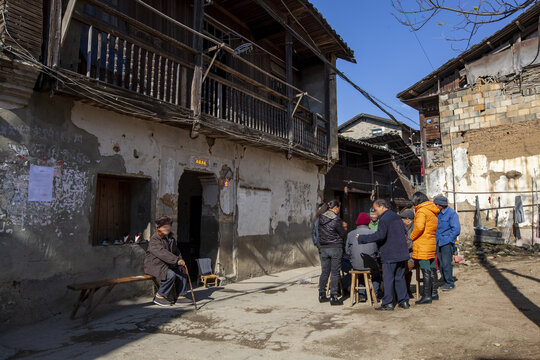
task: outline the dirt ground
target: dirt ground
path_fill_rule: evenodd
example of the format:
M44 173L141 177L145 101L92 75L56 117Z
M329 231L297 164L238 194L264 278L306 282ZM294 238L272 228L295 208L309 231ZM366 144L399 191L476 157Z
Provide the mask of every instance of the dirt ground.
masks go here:
M456 267L456 290L442 293L440 300L428 306L413 306L408 310L397 309L392 312L378 312L366 304L351 306L348 300L340 308L317 302L317 268L303 268L229 285L222 288L196 291L200 309L196 312L188 304L162 308L152 305L148 297L102 306L88 324L80 320L70 321L65 315L0 334L0 359L200 359L204 358L227 359L429 359L540 359L540 256L493 257L485 264ZM312 283L301 284L308 278Z

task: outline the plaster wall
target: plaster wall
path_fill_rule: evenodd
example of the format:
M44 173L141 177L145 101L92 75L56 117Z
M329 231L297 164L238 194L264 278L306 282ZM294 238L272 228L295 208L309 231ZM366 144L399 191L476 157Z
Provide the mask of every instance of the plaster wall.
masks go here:
M540 90L537 86L540 73L538 67L523 71L521 83L513 80L485 83L479 82L474 87L440 95L439 100L442 148L431 152L442 153L437 162L427 163L426 180L428 196L433 197L439 194L447 194L451 204L454 199L453 194L446 191L453 191L453 181L458 192L472 192L472 194L457 194L455 198L460 216L462 227L462 238L471 239L474 234L475 195L479 195L480 209L493 209L482 211L482 225L499 229L507 240L518 245L533 244L531 225L533 221L533 207L525 207L525 222L519 225L521 237L516 238L512 231L513 209L494 209L499 207L514 207L516 195L521 195L525 205L533 204L532 188L539 176L540 148L538 141L540 134ZM538 211L537 206L534 211L534 222L538 231ZM540 242L536 233L534 242ZM536 196L533 203L539 204Z
M285 154L241 145L222 139L199 138L190 140L189 131L118 114L64 98L35 93L28 107L15 110L0 109L0 183L3 191L0 200L0 243L6 252L3 271L0 277L0 322L6 326L47 317L70 308L78 295L66 289L68 284L143 273L144 245L93 246L91 240L97 173L146 176L151 179L151 218L146 225L145 238L150 237L154 217L167 214L178 220L179 179L185 170L196 171L206 176L203 182L203 222L217 224L216 249L209 249L215 256L216 271L222 276L233 280L317 263L317 252L311 243L311 221L324 184L324 178L314 163L301 159L286 160ZM271 193L269 226L263 234L238 236L237 192L240 187L265 189ZM28 177L30 165L54 167L53 202L28 202ZM144 294L151 296L150 282L124 285L111 293L110 300ZM206 160L204 167L197 160Z

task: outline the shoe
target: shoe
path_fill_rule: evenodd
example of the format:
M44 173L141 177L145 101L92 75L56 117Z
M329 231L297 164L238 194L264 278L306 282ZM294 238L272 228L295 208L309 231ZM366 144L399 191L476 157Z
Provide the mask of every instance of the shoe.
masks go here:
M169 301L165 298L158 295L156 295L153 300L153 302L157 305L165 307L170 306L172 305L170 301Z
M445 284L440 287L440 289L443 291L449 291L455 289L455 287L456 286L452 285Z
M410 307L409 301L407 300L405 300L398 304L399 307L403 309L409 309Z
M431 270L426 270L422 269L423 283L423 294L420 300L416 301L415 300L415 304L420 305L427 304L431 304L432 302L431 293L432 295L432 274Z
M394 305L392 304L385 304L387 305L382 305L379 307L375 308L375 310L380 311L393 311L394 309Z
M437 269L432 269L432 289L431 296L432 300L439 300L439 297L437 289L438 287L437 273Z
M364 303L368 300L367 299L366 295L362 294L359 294L358 297L358 302Z
M330 300L326 297L326 293L319 293L319 298L318 296L319 303L324 303L329 301Z
M334 306L337 305L343 305L343 301L336 295L335 294L330 296L330 305Z

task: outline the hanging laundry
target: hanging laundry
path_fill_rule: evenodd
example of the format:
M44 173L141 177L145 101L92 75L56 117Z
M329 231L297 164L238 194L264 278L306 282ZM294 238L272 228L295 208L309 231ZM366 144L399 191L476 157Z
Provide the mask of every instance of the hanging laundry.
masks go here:
M515 197L514 218L514 222L517 224L522 223L525 221L523 205L522 197L521 196L517 196Z

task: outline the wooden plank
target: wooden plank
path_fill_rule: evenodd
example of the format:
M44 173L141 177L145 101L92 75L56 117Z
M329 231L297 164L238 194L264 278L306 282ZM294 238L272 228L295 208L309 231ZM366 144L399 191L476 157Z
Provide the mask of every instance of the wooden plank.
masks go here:
M86 77L90 77L92 61L92 49L93 29L91 25L88 29L87 42L87 49L86 54L87 62Z
M67 35L67 31L71 22L72 17L74 9L76 4L76 0L69 0L66 9L64 13L64 17L62 18L61 31L61 35L60 46L63 46L66 35Z
M99 288L112 285L142 281L153 280L154 278L153 276L144 274L146 275L133 276L116 278L110 279L84 283L67 285L67 288L71 290L85 290Z
M53 67L57 67L60 63L60 47L61 25L61 21L62 5L61 0L50 0L48 32L47 57L46 65Z

